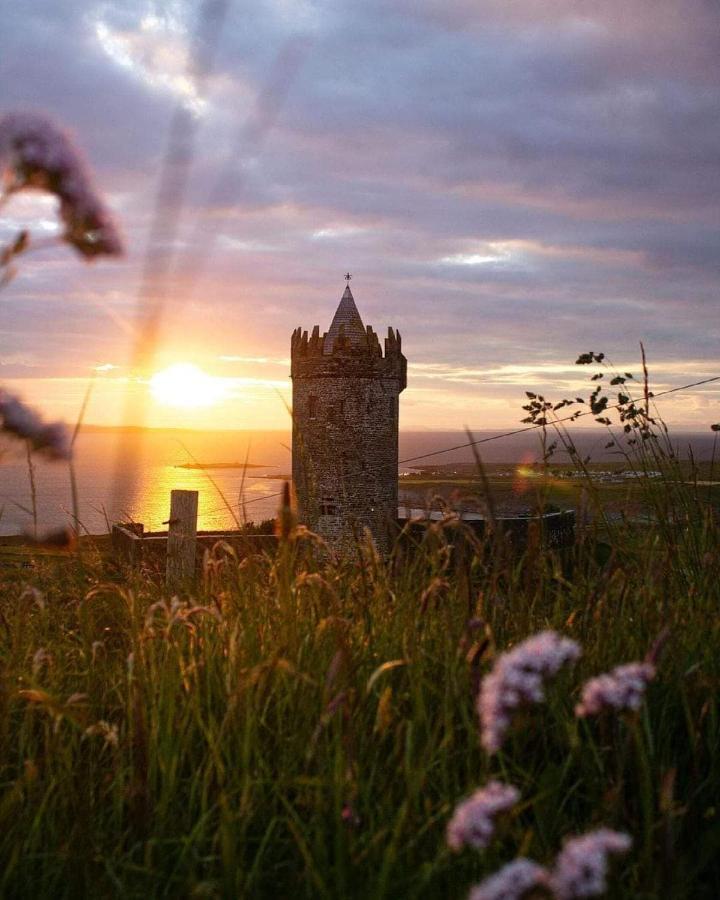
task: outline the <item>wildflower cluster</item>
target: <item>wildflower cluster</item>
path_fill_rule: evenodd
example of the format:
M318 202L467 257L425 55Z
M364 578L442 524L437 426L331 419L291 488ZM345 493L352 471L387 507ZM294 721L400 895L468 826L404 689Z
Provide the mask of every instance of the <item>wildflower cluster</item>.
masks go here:
M543 684L545 678L555 675L564 664L576 660L581 654L580 646L573 640L561 637L552 631L545 631L533 636L499 657L490 673L483 680L478 699L478 711L481 723L481 742L488 753L497 752L501 747L511 722L511 715L522 704L542 702L545 698Z
M520 794L516 787L496 781L492 781L457 806L447 828L447 843L452 850L459 851L464 845L479 849L487 847L494 833L496 816L508 810L518 801Z
M573 900L579 898L601 896L607 889L607 881L608 855L626 853L632 845L632 839L626 834L603 828L578 837L566 840L549 877L548 884L554 896L560 900Z
M530 894L540 893L562 900L601 896L607 888L608 855L628 852L632 844L630 835L604 828L566 839L552 866L546 868L527 858L518 857L471 889L469 900L517 900ZM527 639L511 650L500 655L482 682L478 698L482 744L489 753L495 753L502 745L514 711L522 704L544 701L544 681L558 672L562 666L577 659L582 652L579 644L552 631L543 631ZM447 828L447 844L454 851L466 846L482 850L488 846L495 832L495 818L512 807L521 798L517 787L492 781L457 806ZM594 715L605 709L639 709L648 682L656 675L652 662L631 662L585 682L575 712L578 717Z
M25 113L11 113L0 118L0 172L8 194L27 188L38 188L56 195L60 202L60 214L65 226L64 240L71 244L82 256L89 259L99 255L120 255L124 250L117 228L109 212L95 189L81 154L65 133L44 116ZM19 252L27 244L24 238Z
M508 864L473 888L469 895L469 900L519 900L531 891L540 890L559 900L580 900L580 898L599 897L607 890L608 855L628 852L633 842L628 835L608 829L599 829L578 837L567 839L552 868L548 870L531 860L521 857Z
M81 154L64 132L41 114L11 113L0 117L0 201L9 195L27 188L37 188L54 194L60 202L60 216L65 226L63 238L88 260L100 255L120 255L123 251L123 245L115 223L96 190ZM45 423L37 413L17 397L0 388L0 431L28 441L31 448L54 460L68 460L71 455L71 442L65 426L61 422ZM22 230L6 248L0 248L1 287L14 274L13 259L26 251L29 245L28 231ZM51 535L54 542L59 535Z
M543 867L528 859L520 857L508 864L476 886L471 890L468 900L518 900L532 890L544 887L547 882L547 872Z
M581 700L575 708L575 716L582 717L596 715L607 709L636 711L641 705L647 685L655 677L655 667L649 663L632 662L615 668L611 672L602 674L585 682L581 692Z
M62 422L45 423L36 412L17 397L0 388L0 431L28 441L33 449L54 460L68 460L71 456L71 445L69 435Z

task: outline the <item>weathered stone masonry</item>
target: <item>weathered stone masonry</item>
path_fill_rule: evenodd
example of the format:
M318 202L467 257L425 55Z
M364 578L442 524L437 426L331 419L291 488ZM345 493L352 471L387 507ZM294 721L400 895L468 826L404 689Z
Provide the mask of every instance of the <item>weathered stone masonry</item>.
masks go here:
M390 327L382 349L377 335L370 326L365 329L348 285L345 290L328 332L321 336L317 325L310 336L299 328L293 332L291 344L291 374L293 381L293 478L300 520L335 546L346 545L367 527L381 552L388 551L392 529L397 520L398 494L397 486L399 393L406 387L406 360L401 351L401 335Z

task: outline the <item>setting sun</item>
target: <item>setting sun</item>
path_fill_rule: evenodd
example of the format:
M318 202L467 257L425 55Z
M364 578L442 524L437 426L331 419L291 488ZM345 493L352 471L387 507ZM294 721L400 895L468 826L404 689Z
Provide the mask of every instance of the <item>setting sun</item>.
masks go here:
M155 400L162 405L184 408L193 408L210 406L222 400L226 394L226 387L223 379L208 374L195 365L184 363L177 363L153 375L150 381L150 389Z

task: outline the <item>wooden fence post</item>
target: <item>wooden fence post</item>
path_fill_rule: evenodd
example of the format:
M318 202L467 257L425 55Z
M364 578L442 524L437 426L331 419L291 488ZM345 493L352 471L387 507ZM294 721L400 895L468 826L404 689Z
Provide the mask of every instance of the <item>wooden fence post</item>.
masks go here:
M171 495L170 517L168 523L166 582L169 588L174 588L191 580L195 572L196 538L197 532L198 491L172 490Z

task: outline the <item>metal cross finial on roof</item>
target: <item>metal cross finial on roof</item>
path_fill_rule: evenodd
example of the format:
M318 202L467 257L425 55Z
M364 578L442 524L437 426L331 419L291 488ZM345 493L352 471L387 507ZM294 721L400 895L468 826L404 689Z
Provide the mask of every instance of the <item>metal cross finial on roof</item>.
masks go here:
M344 277L348 284L352 277L350 273L348 271Z

